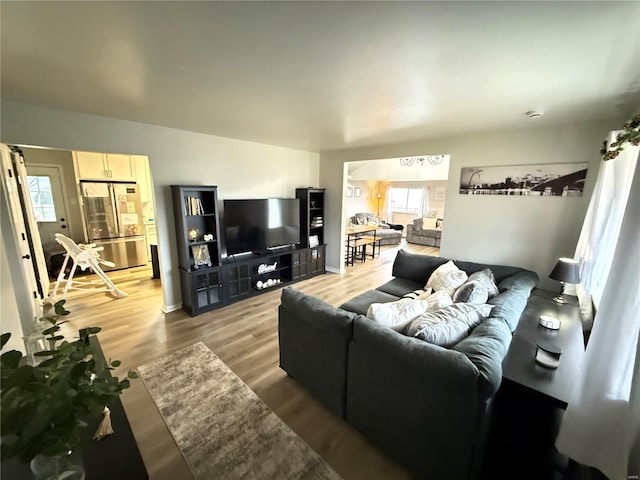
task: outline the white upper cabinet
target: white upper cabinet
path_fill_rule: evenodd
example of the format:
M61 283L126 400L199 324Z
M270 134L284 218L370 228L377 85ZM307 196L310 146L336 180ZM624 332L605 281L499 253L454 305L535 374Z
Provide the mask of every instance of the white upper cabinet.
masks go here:
M115 154L106 154L107 164L107 169L110 173L110 179L115 180L135 180L134 170L132 167L132 163L129 155Z
M136 180L139 188L141 200L142 203L151 202L153 199L148 157L143 155L131 155L130 157Z
M89 152L73 152L74 156L74 163L77 174L78 180L105 180L134 181L135 177L130 156L119 154L108 154Z

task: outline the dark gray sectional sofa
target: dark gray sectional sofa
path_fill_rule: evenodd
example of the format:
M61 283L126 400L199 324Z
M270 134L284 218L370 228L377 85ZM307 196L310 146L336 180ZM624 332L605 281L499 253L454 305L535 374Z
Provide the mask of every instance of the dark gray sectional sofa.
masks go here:
M478 478L481 472L488 417L492 400L501 382L501 364L530 293L539 280L536 273L516 267L489 265L453 260L458 267L470 274L488 267L493 271L500 293L487 302L495 305L490 315L465 338L450 348L440 347L381 326L364 316L370 303L394 301L406 293L423 287L433 271L449 259L412 254L400 249L395 260L392 273L395 278L374 290L361 294L337 308L291 287L283 289L279 315L280 366L333 412L344 418L386 453L413 472L417 477L441 480Z

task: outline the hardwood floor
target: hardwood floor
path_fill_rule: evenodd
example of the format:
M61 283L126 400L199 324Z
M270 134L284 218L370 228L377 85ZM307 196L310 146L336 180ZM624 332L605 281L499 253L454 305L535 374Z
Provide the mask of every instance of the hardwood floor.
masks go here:
M151 279L151 268L142 267L111 272L109 276L129 297L117 300L107 294L74 292L67 297L66 308L71 311L65 330L70 333L86 326L100 326L103 330L99 335L105 355L122 361L122 366L115 373L121 376L128 370L149 362L171 351L202 341L220 358L281 418L345 479L401 479L410 478L407 472L375 448L353 427L330 413L278 366L277 309L280 299L280 288L193 318L182 311L165 314L161 312L162 297L160 281ZM141 380L134 380L130 389L124 392L122 399L151 480L171 480L192 478L189 470ZM315 295L337 306L363 291L374 288L391 279L391 267L399 248L418 253L438 255L440 249L409 244L404 242L399 246L385 246L378 258L354 265L341 275L330 273L294 284L295 288Z

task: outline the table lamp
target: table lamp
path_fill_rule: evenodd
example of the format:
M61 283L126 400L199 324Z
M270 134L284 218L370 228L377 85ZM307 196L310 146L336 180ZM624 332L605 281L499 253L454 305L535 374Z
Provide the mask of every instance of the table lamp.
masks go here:
M558 303L563 304L567 303L564 293L565 285L568 284L578 284L580 281L579 276L578 263L576 260L569 258L559 258L558 261L549 276L549 278L560 281L561 285L560 293L553 300Z

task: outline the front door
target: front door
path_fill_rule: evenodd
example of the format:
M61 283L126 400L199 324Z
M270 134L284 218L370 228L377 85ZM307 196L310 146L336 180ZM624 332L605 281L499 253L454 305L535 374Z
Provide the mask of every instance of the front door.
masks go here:
M56 166L38 166L26 164L29 193L31 197L38 228L44 248L56 245L55 234L60 233L70 238L68 209L64 193L60 169Z

